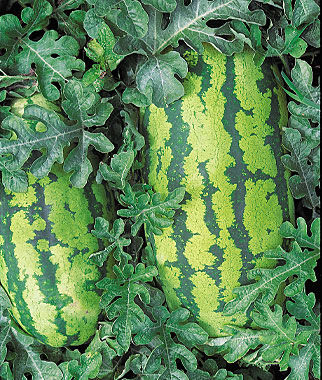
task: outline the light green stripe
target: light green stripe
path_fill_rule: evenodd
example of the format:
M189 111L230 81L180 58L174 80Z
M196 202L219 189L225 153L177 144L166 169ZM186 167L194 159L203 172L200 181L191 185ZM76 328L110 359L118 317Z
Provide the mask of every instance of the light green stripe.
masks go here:
M244 225L249 235L249 250L254 258L253 262L256 266L272 264L270 260L255 259L256 256L262 254L265 250L273 248L281 244L282 240L279 235L279 227L283 221L283 213L276 194L276 187L274 180L277 174L276 158L270 145L265 142L266 136L272 136L274 132L274 127L267 124L269 118L271 114L271 102L272 92L269 88L264 94L258 89L258 84L264 77L261 69L255 66L251 54L236 54L234 58L235 66L235 94L241 105L242 110L237 113L235 126L241 136L240 147L245 152L243 158L249 172L257 176L253 179L248 179L245 184L246 185L245 208L243 216ZM268 179L256 179L259 177L264 178Z

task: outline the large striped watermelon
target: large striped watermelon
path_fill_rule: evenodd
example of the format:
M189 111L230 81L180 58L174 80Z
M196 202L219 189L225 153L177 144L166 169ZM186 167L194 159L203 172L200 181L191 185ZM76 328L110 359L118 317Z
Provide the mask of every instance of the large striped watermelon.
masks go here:
M95 332L100 311L99 303L100 297L94 284L102 278L102 272L88 259L91 254L103 248L98 240L91 233L96 217L103 216L110 221L114 216L114 206L113 199L103 186L96 183L92 176L84 189L72 188L69 179L70 175L63 171L61 165L55 164L49 176L40 180L35 178L32 174L28 174L30 186L27 193L11 193L0 186L0 281L10 298L13 306L11 310L12 316L23 329L43 343L56 347L71 345L79 345L87 341ZM110 261L106 268L108 275L112 275L112 262Z
M274 79L273 67L266 61L260 69L254 65L251 52L247 50L232 57L227 57L206 44L202 57L188 50L184 54L189 65L189 73L184 82L185 96L166 108L151 107L146 110L143 121L143 132L147 140L146 163L146 178L156 191L165 196L177 186L186 186L186 196L181 209L176 213L173 226L167 228L161 236L148 237L153 243L161 282L170 308L174 309L182 305L190 309L211 336L223 336L223 324L245 325L247 318L243 313L229 317L222 314L224 304L233 298L232 290L247 281L247 271L255 266L271 266L271 262L262 259L262 252L282 243L277 231L284 220L292 219L294 211L293 202L287 184L288 173L284 170L281 160L282 149L280 131L287 123L287 111L285 95Z

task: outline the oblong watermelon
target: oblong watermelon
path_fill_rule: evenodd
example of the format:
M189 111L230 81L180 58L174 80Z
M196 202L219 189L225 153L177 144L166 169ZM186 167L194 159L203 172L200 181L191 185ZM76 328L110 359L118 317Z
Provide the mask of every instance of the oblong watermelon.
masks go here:
M272 71L277 70L267 61L259 68L254 65L251 52L247 50L232 57L225 56L209 45L205 45L204 54L199 56L194 51L186 50L184 54L189 66L189 72L184 82L185 94L182 99L165 108L158 108L153 105L145 111L142 127L147 142L145 176L148 183L165 197L176 187L185 185L186 195L181 208L175 215L173 225L165 230L161 236L147 236L154 248L161 283L170 308L175 309L181 305L191 310L201 324L211 336L223 335L223 324L245 325L248 317L241 313L230 317L224 316L222 312L225 303L233 298L233 289L247 282L247 271L255 266L271 266L271 262L262 258L262 253L281 244L282 240L278 233L281 222L294 218L294 205L287 183L289 174L285 171L281 161L282 150L280 130L287 125L287 105L283 90L277 85Z
M103 216L108 220L114 219L114 205L112 196L102 185L96 184L92 177L87 185L82 189L72 187L69 180L70 174L65 173L60 165L55 164L49 176L40 180L35 178L32 174L28 174L30 184L27 193L13 193L0 186L0 282L10 298L13 306L11 310L12 316L23 329L41 342L54 347L83 344L95 333L100 312L99 302L100 297L94 284L102 278L103 273L88 259L91 254L103 248L102 244L91 233L96 217ZM104 270L108 276L112 276L112 263L111 259Z

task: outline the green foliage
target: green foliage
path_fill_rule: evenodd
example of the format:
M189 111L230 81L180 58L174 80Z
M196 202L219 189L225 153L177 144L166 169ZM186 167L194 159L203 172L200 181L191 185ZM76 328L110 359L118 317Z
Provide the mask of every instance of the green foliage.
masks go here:
M136 86L138 91L132 94L134 98L143 94L158 107L163 107L183 96L183 86L174 76L186 77L187 71L187 65L183 58L175 51L165 52L171 46L176 48L182 39L199 52L203 51L202 42L207 42L212 44L219 50L228 55L243 49L243 43L235 38L228 28L221 28L213 29L208 26L206 22L216 19L235 19L259 25L265 24L265 15L260 11L251 12L248 8L250 1L219 1L212 2L201 0L194 0L187 6L180 0L175 10L171 13L169 22L166 28L163 28L163 15L153 7L145 6L145 13L148 17L148 28L142 37L130 33L120 39L116 45L115 49L119 54L128 55L135 52L144 55L144 62L136 74ZM131 101L128 96L127 102Z
M40 355L43 354L43 345L39 344L33 338L26 334L14 323L10 317L8 310L10 307L10 301L3 289L0 286L0 372L0 378L20 380L23 379L25 374L30 373L35 380L48 379L62 379L61 373L57 365L53 362L41 359ZM5 362L7 356L12 356L12 352L14 353L13 358L13 366L11 369L8 362ZM10 342L10 348L7 346ZM13 346L14 351L11 351Z
M83 24L86 13L86 11L78 8L83 4L84 4L85 0L78 0L64 1L56 2L57 6L55 5L55 1L51 0L51 4L53 7L53 12L52 17L57 20L58 25L58 29L63 33L71 36L76 39L81 47L85 46L86 40L86 33L84 29Z
M111 252L114 251L114 258L123 264L127 263L132 257L123 249L131 244L131 240L123 237L124 229L125 225L123 219L116 219L113 224L113 226L109 231L109 223L103 218L97 218L95 222L95 230L92 231L93 235L101 239L107 239L109 243L106 248L102 251L92 254L90 258L99 266L101 267L107 259Z
M127 183L124 189L124 193L120 197L121 204L129 208L119 210L117 215L124 217L131 218L134 222L131 228L131 232L134 237L137 234L141 226L144 224L147 232L151 232L155 234L160 235L162 232L161 228L165 228L171 225L173 222L172 218L176 209L180 207L179 203L183 200L185 192L185 188L177 188L172 192L162 201L160 193L154 193L150 190L146 191L141 191L135 192L131 186Z
M282 233L297 238L292 243L290 251L286 251L281 247L265 252L263 256L272 259L285 261L285 265L278 265L274 268L270 269L256 268L249 272L248 278L256 281L251 284L234 289L234 293L238 296L225 306L225 311L229 316L239 311L247 311L251 304L259 299L265 304L270 304L274 299L281 284L287 284L287 280L292 278L289 284L285 287L284 292L286 296L293 296L302 290L307 280L316 281L314 269L317 265L317 261L320 255L320 232L319 228L320 224L320 219L314 220L314 226L312 231L315 244L312 250L302 249L307 247L307 238L306 227L303 228L304 219L298 220L299 229L294 234L294 227L287 222L282 225Z
M315 219L311 227L311 236L307 232L307 226L304 219L298 218L296 229L289 221L284 223L281 228L282 236L293 239L292 248L288 253L280 248L265 253L266 257L285 260L285 264L272 269L255 269L249 274L249 278L257 281L252 284L235 289L237 297L226 305L225 310L227 314L252 308L251 317L253 324L253 328L240 328L233 326L226 326L228 337L213 339L209 344L216 347L216 351L224 354L225 359L229 362L234 362L240 359L247 363L259 365L265 368L272 364L278 364L282 372L291 367L291 372L287 379L303 379L308 378L311 364L315 378L320 378L320 355L319 351L320 341L320 315L316 309L315 297L313 293L306 295L305 290L305 284L306 280L316 281L314 270L318 258L320 254L320 219ZM272 310L271 305L279 290L280 286L285 284L284 293L288 299L286 303L287 314L280 305L276 304Z
M13 191L22 192L26 191L28 183L26 173L21 169L29 158L32 152L36 150L44 152L41 157L35 159L30 166L30 170L36 177L41 178L47 175L55 162L63 163L63 148L76 139L80 142L68 155L65 160L64 171L73 171L71 178L72 184L77 187L84 187L92 170L92 165L87 156L88 146L93 145L99 152L108 153L113 149L113 145L103 133L91 133L86 128L104 124L112 110L112 106L96 97L89 91L85 91L79 82L74 80L67 83L64 89L65 100L62 102L62 106L71 121L76 121L72 124L67 124L53 111L49 111L37 105L27 106L23 115L25 119L41 121L46 126L46 130L40 132L29 127L21 117L9 116L2 122L2 129L16 133L17 139L5 138L0 138L0 166L2 170L2 181L5 187ZM94 116L87 113L94 110Z
M278 1L266 0L193 0L189 2L169 0L11 0L0 3L0 185L17 192L26 191L28 184L26 172L30 171L38 177L47 176L55 162L64 163L64 170L71 173L71 185L83 187L93 170L97 180L112 189L117 200L117 218L112 226L103 218L97 218L93 232L104 244L104 249L92 255L91 259L103 269L109 256L113 254L115 279L104 278L96 285L102 293L101 306L103 311L95 336L83 347L58 349L42 345L22 331L9 315L10 301L0 286L0 380L114 379L269 380L273 379L304 380L320 378L320 334L319 305L314 294L306 289L309 282L316 280L315 270L320 250L319 217L320 141L320 89L316 71L320 29L319 8L315 0ZM282 163L291 170L290 187L293 197L297 199L297 226L285 221L280 230L286 244L264 254L278 265L272 269L257 268L249 272L249 284L235 290L236 298L226 305L227 314L247 311L252 324L246 328L227 326L227 337L207 339L207 335L184 308L169 312L158 284L155 258L140 236L142 225L148 233L160 234L169 225L185 194L184 188L178 188L165 199L141 182L144 137L138 132L139 116L136 107L169 105L183 95L182 79L187 75L187 63L176 48L183 42L201 54L205 41L228 56L248 45L254 52L254 61L259 65L268 57L278 58L277 63L285 68L280 81L288 97L289 125L282 133L285 154ZM29 97L39 92L62 111L58 113L35 105L26 106L23 117L13 116L10 105L16 99ZM285 302L275 303L278 292L284 292ZM45 129L33 128L33 121L44 123ZM98 167L92 160L93 154L98 158Z
M296 101L290 101L288 106L292 115L290 119L290 128L286 129L283 136L283 144L290 153L285 155L283 158L284 165L296 174L290 178L290 187L294 198L299 199L304 199L305 206L314 210L314 215L316 216L316 210L320 205L320 201L318 196L316 190L319 185L320 171L319 155L320 133L320 126L315 126L311 123L319 123L320 119L320 88L312 86L313 75L312 70L308 63L299 59L296 62L291 74L293 82L283 73L282 74L287 86L293 91L285 90L290 97Z
M134 300L138 296L141 301L145 303L150 303L150 295L148 290L143 284L152 280L157 274L156 268L152 266L145 268L144 264L140 263L135 268L130 264L126 264L122 269L118 266L114 266L114 271L117 279L104 278L97 284L97 288L105 290L101 299L101 307L106 313L109 320L114 320L112 332L116 335L118 343L125 351L129 349L132 331L136 329L140 321L144 320L144 313L139 305Z
M47 26L48 22L48 16L51 14L52 8L46 0L35 0L33 8L25 8L22 13L21 17L26 26L22 27L20 21L16 16L8 14L0 17L0 27L1 31L0 44L0 49L5 49L6 53L0 57L0 68L10 73L19 74L28 74L34 64L40 90L48 100L57 100L60 96L59 88L52 83L57 81L62 87L72 75L73 70L84 71L84 62L76 58L79 51L79 47L75 39L67 35L60 37L57 31L53 30L46 31L43 36L39 41L33 41L28 37L34 32ZM58 56L53 58L53 54Z
M151 344L151 349L147 350L142 350L141 354L131 359L129 366L135 374L144 379L155 377L162 379L186 379L190 378L184 372L193 372L197 370L197 359L189 349L187 349L200 344L204 344L207 340L208 335L201 327L194 323L186 323L191 313L185 309L178 309L170 314L168 310L163 306L155 306L151 311L152 315L151 319L146 317L139 327L134 338L134 344L141 346ZM183 365L186 371L178 370L176 362L177 358ZM171 333L175 334L180 344L174 341Z

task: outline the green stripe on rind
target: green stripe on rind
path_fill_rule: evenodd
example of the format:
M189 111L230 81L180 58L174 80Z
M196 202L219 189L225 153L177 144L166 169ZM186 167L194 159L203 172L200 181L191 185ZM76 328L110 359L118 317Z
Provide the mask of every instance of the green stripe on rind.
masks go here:
M276 86L269 64L265 62L262 69L256 68L249 52L226 58L206 44L205 54L197 61L191 59L190 72L184 82L185 97L163 110L152 106L147 111L143 122L147 143L146 166L146 177L155 190L165 196L176 187L180 185L186 186L187 192L181 209L176 213L174 224L160 236L155 236L153 240L161 281L170 308L174 309L181 304L189 308L212 336L221 335L224 323L246 324L247 318L242 314L227 318L221 314L224 303L233 298L232 289L246 282L247 271L255 265L268 264L261 259L262 251L277 245L282 241L276 232L282 221L288 219L293 212L284 169L280 160L281 150L280 130L285 122L287 113L285 98ZM252 157L251 152L257 149L261 157ZM166 150L168 159L161 156ZM249 86L242 85L244 80ZM271 230L266 232L265 226Z
M89 184L83 189L72 188L69 182L69 176L56 164L51 175L42 180L37 180L29 174L30 187L27 194L14 194L6 192L0 187L1 234L0 261L0 280L11 299L13 304L12 313L17 322L28 332L44 343L53 346L79 345L87 341L95 332L99 313L99 296L94 285L102 276L97 267L88 260L90 254L102 248L95 237L90 232L93 227L95 217L103 216L110 220L113 214L114 207L113 202L102 185ZM112 272L112 261L107 266L108 273Z

